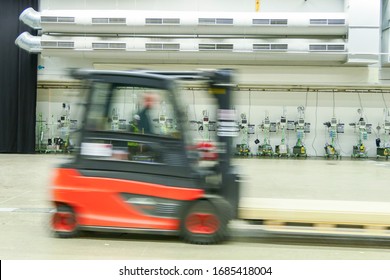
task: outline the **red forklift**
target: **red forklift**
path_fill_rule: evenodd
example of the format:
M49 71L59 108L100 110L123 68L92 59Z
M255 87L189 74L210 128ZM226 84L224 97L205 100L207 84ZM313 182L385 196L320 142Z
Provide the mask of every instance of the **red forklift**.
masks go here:
M63 238L74 237L81 231L135 232L178 235L186 242L198 244L210 244L222 242L228 237L228 222L237 217L239 194L238 175L231 163L232 136L236 135L238 129L231 105L232 85L232 70L176 72L121 71L84 70L78 69L71 72L73 77L84 81L88 86L82 127L79 132L79 148L75 150L71 160L55 168L51 198L55 208L52 218L52 228L56 235ZM179 84L183 80L197 81L205 84L210 94L215 97L217 106L218 132L217 140L219 152L217 161L211 165L202 165L197 146L190 134L187 120L180 103ZM134 95L140 96L145 95L148 99L148 105L138 113L121 111L121 115L135 115L134 119L139 127L135 130L130 128L135 124L117 124L119 109L126 106ZM166 110L170 112L175 123L168 129L164 124ZM159 114L160 123L154 123L149 115Z

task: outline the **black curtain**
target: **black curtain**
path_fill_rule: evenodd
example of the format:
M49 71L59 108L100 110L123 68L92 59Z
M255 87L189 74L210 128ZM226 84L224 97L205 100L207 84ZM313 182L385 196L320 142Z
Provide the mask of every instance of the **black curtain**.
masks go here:
M25 31L31 32L29 34L35 35L34 31L23 23L19 21L19 15L26 8L31 7L38 11L38 0L0 0L0 25L1 29L0 44L0 153L34 153L35 149L36 96L37 86L37 55L29 53L17 47L14 42L18 35Z

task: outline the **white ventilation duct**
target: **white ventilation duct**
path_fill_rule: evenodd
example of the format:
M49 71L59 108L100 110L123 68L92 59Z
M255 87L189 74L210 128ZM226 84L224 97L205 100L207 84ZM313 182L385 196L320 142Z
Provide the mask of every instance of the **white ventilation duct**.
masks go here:
M256 35L330 35L341 36L347 34L347 21L345 13L265 13L239 12L235 13L219 12L168 11L112 10L45 10L39 13L30 8L23 12L24 16L21 20L34 28L40 25L43 33L83 33L105 34L111 33L116 34L140 34L203 35L239 35L243 36Z
M35 37L24 31L15 41L18 46L32 53L41 53L42 56L71 57L91 59L96 62L137 63L142 64L146 63L187 64L244 65L262 65L266 64L279 65L332 65L351 64L368 65L378 62L371 57L365 60L353 60L355 56L365 54L350 54L348 48L348 44L342 39L325 40L285 39L222 39L210 38L206 39L180 38L163 38L89 37L71 37L42 35L42 37Z
M135 37L131 38L125 37L76 37L43 35L39 38L42 50L42 56L73 57L93 59L95 62L104 60L113 61L139 63L202 64L209 64L224 65L231 64L254 65L269 63L283 63L287 61L291 64L301 65L310 64L332 65L345 63L347 56L347 48L344 40L340 39L326 40L284 39L249 39L237 38L233 39L211 38L145 38ZM325 46L324 52L319 50L321 46ZM313 46L317 46L318 51L313 51Z
M180 52L200 52L204 51L225 52L257 52L261 51L282 52L307 52L311 51L336 52L346 52L346 47L345 40L341 39L311 39L261 38L183 38L151 37L112 37L80 36L53 36L43 34L41 38L41 46L43 51L47 49L68 49L76 51L83 50L94 51L98 53L102 50L109 50L139 52L167 51Z
M317 64L326 65L344 64L348 58L347 47L343 39L323 40L285 39L248 39L184 38L165 38L85 37L53 36L45 35L35 37L24 31L15 41L18 46L32 53L39 53L43 56L73 57L93 59L95 62L104 60L136 63L205 64L210 63L218 65L226 65L232 63L246 65L257 65L269 63L284 63L300 65L313 65Z
M39 37L33 36L27 32L23 32L23 33L19 35L15 41L15 44L21 48L31 53L39 53L42 51L41 44L41 38Z

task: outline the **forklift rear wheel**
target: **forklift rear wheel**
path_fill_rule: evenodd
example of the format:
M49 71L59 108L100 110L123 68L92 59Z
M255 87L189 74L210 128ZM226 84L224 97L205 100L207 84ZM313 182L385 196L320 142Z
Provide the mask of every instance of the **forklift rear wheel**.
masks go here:
M220 211L211 203L205 200L201 200L195 202L184 215L181 227L181 236L186 242L196 244L215 244L224 241L227 237L227 224L229 220L229 211L223 211L223 209L219 209Z
M60 205L58 206L57 206L56 210L52 217L52 228L56 236L60 237L61 238L70 238L75 237L77 236L79 232L77 222L76 215L74 211L71 206L65 205Z

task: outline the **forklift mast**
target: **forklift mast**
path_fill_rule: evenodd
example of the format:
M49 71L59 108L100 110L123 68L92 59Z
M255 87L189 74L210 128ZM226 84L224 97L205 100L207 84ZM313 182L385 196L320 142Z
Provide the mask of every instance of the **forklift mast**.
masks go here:
M226 199L233 206L234 216L236 219L239 201L239 192L238 175L231 165L232 145L232 135L224 132L225 127L224 124L232 123L232 118L225 119L219 113L220 132L218 135L218 141L225 146L225 152L220 155L219 161L222 178L222 187L219 194ZM214 72L210 79L209 85L210 93L216 98L219 112L230 112L232 113L227 115L233 115L231 100L232 100L232 90L233 86L232 82L233 72L230 70L219 70Z

